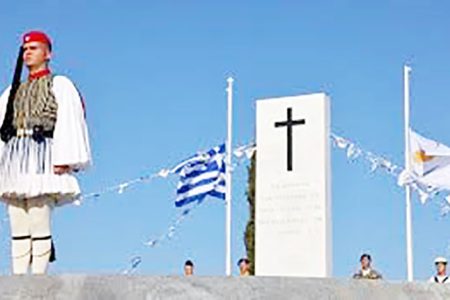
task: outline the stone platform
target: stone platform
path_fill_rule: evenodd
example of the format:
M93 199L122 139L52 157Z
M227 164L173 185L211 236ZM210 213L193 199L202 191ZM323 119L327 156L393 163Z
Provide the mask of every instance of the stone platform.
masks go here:
M412 283L400 283L381 281L375 282L333 279L281 278L257 277L238 278L212 277L193 277L189 278L179 277L135 276L98 276L76 275L62 275L58 276L38 276L34 277L10 276L0 277L0 299L13 299L17 300L38 299L79 300L102 299L112 300L117 299L278 299L359 299L367 300L376 299L414 299L418 300L445 299L450 299L450 287L422 282Z

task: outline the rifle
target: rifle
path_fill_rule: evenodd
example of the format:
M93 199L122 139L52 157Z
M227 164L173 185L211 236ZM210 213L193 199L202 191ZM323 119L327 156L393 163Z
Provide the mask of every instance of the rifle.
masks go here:
M9 141L12 137L16 135L16 130L13 125L14 115L14 100L18 89L20 85L22 71L23 65L23 57L24 51L23 47L20 47L19 53L17 58L16 65L9 95L7 105L6 112L3 121L2 125L0 128L0 139L5 143Z

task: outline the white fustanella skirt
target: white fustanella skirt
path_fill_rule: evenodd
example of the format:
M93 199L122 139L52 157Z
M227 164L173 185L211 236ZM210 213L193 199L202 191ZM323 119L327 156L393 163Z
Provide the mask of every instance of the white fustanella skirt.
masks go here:
M45 138L39 142L35 141L32 137L28 136L22 137L14 137L7 142L4 146L0 158L0 194L1 200L7 203L11 200L29 200L44 196L54 199L56 205L63 205L77 200L80 195L80 190L78 182L75 176L68 174L58 175L54 173L52 159L52 138Z

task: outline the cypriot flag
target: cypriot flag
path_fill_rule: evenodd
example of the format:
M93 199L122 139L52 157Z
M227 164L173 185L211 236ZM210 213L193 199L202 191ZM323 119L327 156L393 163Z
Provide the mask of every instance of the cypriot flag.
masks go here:
M413 171L417 177L417 181L421 184L430 188L437 189L446 189L450 190L450 148L438 142L426 138L411 130L410 131L411 171Z

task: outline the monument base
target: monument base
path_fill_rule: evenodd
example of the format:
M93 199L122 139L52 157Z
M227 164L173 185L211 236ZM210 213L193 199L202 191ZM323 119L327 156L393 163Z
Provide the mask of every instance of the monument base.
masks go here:
M63 275L59 276L37 276L33 277L17 276L0 276L0 299L62 299L84 300L95 299L248 299L362 299L366 300L375 299L450 299L450 286L423 282L413 283L394 283L383 281L368 281L325 279L318 279L274 277L248 277L244 278L232 277L163 277L141 276L96 276L74 275Z

